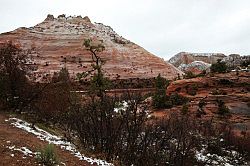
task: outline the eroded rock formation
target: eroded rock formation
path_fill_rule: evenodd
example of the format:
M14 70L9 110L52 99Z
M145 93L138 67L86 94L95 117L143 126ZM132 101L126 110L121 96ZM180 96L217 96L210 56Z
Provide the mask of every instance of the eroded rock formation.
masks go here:
M48 15L46 19L42 22L33 27L27 28L19 28L13 31L1 34L0 35L0 42L4 42L10 40L21 45L20 46L25 49L33 49L31 65L35 65L38 69L33 72L33 79L37 81L42 80L53 75L54 72L58 72L63 67L67 67L72 77L73 77L78 73L88 70L91 66L92 61L90 53L82 47L83 40L89 38L103 42L106 49L100 55L106 62L103 67L106 75L107 76L113 79L118 78L145 78L156 77L159 73L166 78L171 79L177 77L178 73L183 74L180 70L162 59L150 53L141 47L130 41L118 35L112 28L101 23L92 23L88 17L74 16L67 17L63 14L56 18L52 15Z

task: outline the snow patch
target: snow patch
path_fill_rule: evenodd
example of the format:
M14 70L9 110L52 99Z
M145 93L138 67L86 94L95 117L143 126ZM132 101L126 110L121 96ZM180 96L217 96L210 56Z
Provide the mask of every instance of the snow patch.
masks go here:
M60 137L53 135L35 126L35 129L32 128L30 123L27 122L20 119L14 118L10 118L9 120L13 122L11 124L18 128L22 129L37 136L40 140L47 141L48 143L57 145L61 147L61 149L64 149L68 151L72 154L79 158L79 160L83 160L88 162L91 164L96 164L100 166L113 166L113 164L106 162L106 161L94 158L87 157L80 153L72 143L65 141ZM26 149L22 149L26 151L23 152L30 152Z
M238 152L231 150L233 151L230 151L223 149L226 155L225 156L221 156L217 154L213 154L207 153L207 146L205 145L203 145L203 147L200 151L196 151L195 156L197 160L205 163L205 166L214 165L219 165L230 166L239 165L240 161L242 161L242 159L239 154ZM245 163L244 161L244 165L247 165L246 161ZM238 159L235 159L236 158Z
M123 101L117 104L119 105L115 108L114 107L114 112L119 113L123 112L124 110L125 112L128 107L128 103L125 101Z
M26 156L28 156L32 157L34 153L26 147L16 148L14 144L13 146L7 146L7 148L8 148L12 151L18 151L22 153Z

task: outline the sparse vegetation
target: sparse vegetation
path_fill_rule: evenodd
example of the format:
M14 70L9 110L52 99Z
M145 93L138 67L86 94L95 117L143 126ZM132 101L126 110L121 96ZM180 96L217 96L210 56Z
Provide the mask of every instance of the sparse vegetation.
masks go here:
M39 163L44 165L45 166L54 166L59 164L59 160L56 152L55 149L54 145L50 144L46 145L43 149L39 150L39 151L37 155L37 159Z
M198 77L204 77L206 74L206 70L204 70L200 73L199 74L195 74L191 71L189 71L185 72L184 78L186 79L190 79Z
M189 79L197 77L196 76L193 72L189 71L187 71L184 76L185 79Z

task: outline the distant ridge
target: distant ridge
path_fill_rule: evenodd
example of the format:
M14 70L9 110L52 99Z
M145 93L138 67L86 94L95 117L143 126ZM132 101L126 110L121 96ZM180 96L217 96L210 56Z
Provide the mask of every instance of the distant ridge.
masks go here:
M210 64L216 63L218 59L220 59L225 62L226 62L229 67L231 67L240 66L241 62L246 60L250 61L250 56L241 56L238 54L231 54L227 56L225 54L221 53L193 53L185 52L181 52L170 58L168 62L172 64L176 67L185 72L187 71L191 71L197 74L198 73L203 72L201 71L206 70L212 65Z

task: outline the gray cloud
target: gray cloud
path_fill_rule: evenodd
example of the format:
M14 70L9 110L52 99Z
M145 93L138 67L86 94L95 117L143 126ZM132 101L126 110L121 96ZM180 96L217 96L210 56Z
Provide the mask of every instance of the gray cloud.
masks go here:
M250 54L250 49L249 45L250 41L250 0L156 0L128 0L124 1L114 0L72 0L68 1L54 0L21 0L1 0L0 11L0 33L13 30L16 28L23 26L29 27L43 21L48 13L56 15L64 13L67 15L88 15L92 21L99 22L109 25L122 36L142 46L146 49L158 56L168 59L173 55L181 51L198 52L219 52L229 54L231 53Z

